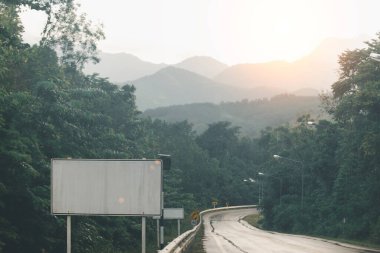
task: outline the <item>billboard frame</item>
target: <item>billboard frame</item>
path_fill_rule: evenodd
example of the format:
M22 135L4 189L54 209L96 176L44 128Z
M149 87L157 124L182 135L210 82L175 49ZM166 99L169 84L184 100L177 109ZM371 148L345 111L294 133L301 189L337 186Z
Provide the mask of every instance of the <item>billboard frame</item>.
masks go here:
M161 194L163 187L162 177L163 175L163 161L160 159L81 159L59 158L52 158L51 161L51 176L50 174L51 180L50 186L51 188L50 192L51 194L50 198L51 204L51 214L59 216L118 216L141 217L150 217L158 215L162 215L163 206L162 205L162 194ZM159 174L157 178L157 182L159 182L160 193L159 196L160 213L129 213L130 214L124 213L90 213L72 212L74 213L66 212L54 212L54 198L53 189L54 185L53 184L54 172L53 165L54 161L81 162L98 162L96 161L103 162L144 162L155 162L160 161Z

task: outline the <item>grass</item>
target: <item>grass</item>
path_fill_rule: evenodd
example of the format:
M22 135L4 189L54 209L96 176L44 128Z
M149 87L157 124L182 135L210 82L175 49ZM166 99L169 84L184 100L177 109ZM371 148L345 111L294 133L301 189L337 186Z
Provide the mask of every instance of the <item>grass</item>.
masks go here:
M198 233L197 232L193 241L190 245L186 251L186 253L206 253L206 252L203 247L204 229L204 225L202 224Z
M361 247L364 247L374 249L380 249L380 245L365 241L360 241L348 239L342 238L337 238L320 236L316 236L312 235L314 237L320 238L323 239L330 240L338 242L343 243L354 245Z
M260 214L254 214L247 216L242 219L244 220L250 224L251 225L260 229L262 229L261 222L261 221L263 218L264 217Z

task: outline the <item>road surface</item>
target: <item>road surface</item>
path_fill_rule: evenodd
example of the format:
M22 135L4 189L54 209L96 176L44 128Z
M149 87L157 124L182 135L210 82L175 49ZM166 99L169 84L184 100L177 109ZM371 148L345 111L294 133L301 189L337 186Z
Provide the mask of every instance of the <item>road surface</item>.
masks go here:
M236 210L222 211L214 213L205 214L203 218L205 227L204 248L207 253L353 253L376 252L380 252L367 249L320 239L303 236L299 236L276 233L264 231L251 226L246 222L240 219L250 214L257 213L257 209L238 209Z

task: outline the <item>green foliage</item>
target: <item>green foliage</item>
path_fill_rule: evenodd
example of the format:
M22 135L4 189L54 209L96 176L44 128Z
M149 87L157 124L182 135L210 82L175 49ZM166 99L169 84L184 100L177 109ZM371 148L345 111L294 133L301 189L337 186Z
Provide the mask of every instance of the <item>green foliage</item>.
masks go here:
M210 124L208 129L201 135L199 136L198 140L198 144L204 149L208 151L210 156L217 159L221 161L226 158L226 159L230 159L230 153L232 150L235 154L235 149L237 145L238 141L238 137L239 129L238 127L231 127L231 122L217 122L219 123Z
M304 233L360 240L367 240L378 243L378 222L380 215L378 207L380 203L379 137L380 115L380 73L379 63L372 60L368 57L371 52L379 53L380 47L380 33L378 38L367 43L368 49L347 51L342 54L339 61L341 66L339 80L333 84L333 97L323 95L323 103L333 118L335 122L319 121L317 125L312 127L307 127L308 118L300 118L299 126L285 130L280 128L264 132L258 141L265 145L263 153L267 153L268 160L264 163L268 176L265 183L268 189L264 198L263 212L265 217L264 226L270 229L294 233ZM298 162L289 162L283 159L276 161L270 160L270 154L276 154L303 162L304 187L304 206L301 205L301 183L300 170L293 170ZM280 177L281 186L277 177Z
M91 61L95 63L99 62L99 60L96 56L97 48L96 44L99 40L104 39L104 34L100 27L94 27L91 22L87 20L85 14L77 15L77 6L71 1L67 1L56 5L49 9L47 22L43 32L43 37L40 44L45 47L58 48L62 55L60 58L60 63L68 69L69 71L78 69L82 70L86 62Z
M187 121L173 123L143 118L135 105L134 86L119 87L97 76L86 76L81 71L84 62L93 59L96 41L102 37L101 31L89 29L90 24L77 15L72 1L56 0L46 1L0 1L0 228L0 252L63 252L65 245L65 219L50 215L50 159L55 157L90 158L155 158L160 153L170 154L173 158L171 170L164 173L165 207L185 207L186 215L184 229L190 228L189 215L193 210L211 207L211 201L219 200L218 206L257 203L260 195L263 199L263 227L288 232L325 235L368 240L379 243L380 227L380 105L380 66L366 57L372 52L380 52L380 39L368 42L368 49L344 52L340 60L342 66L340 79L333 85L334 97L323 96L323 100L335 121L320 120L316 126L309 126L310 116L306 115L299 118L293 127L265 128L256 140L240 136L240 128L227 121L212 123L199 136ZM73 247L75 252L138 252L140 245L140 219L120 217L73 217ZM22 26L17 16L20 4L54 15L60 9L62 13L49 19L43 44L34 46L25 45L21 39ZM266 101L244 101L234 104L222 104L234 113L240 112L248 118L252 106L258 107ZM155 221L148 220L149 249L154 250L155 234ZM60 58L54 50L54 46L65 46ZM302 162L272 159L274 154ZM175 224L168 224L169 235L175 237ZM288 96L279 96L270 103L288 100ZM302 185L304 189L303 199L301 193ZM72 20L72 25L63 23Z

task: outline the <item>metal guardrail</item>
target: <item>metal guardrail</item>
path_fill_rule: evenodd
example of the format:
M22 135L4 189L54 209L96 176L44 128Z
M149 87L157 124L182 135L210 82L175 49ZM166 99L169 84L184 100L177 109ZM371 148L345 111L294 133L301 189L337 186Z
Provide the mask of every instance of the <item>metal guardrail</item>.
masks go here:
M244 206L238 206L226 207L210 209L200 212L200 221L194 228L183 233L176 238L168 244L163 249L158 251L158 253L181 253L185 251L188 247L201 227L203 220L203 215L209 213L226 210L237 209L255 208L258 205L248 205Z

